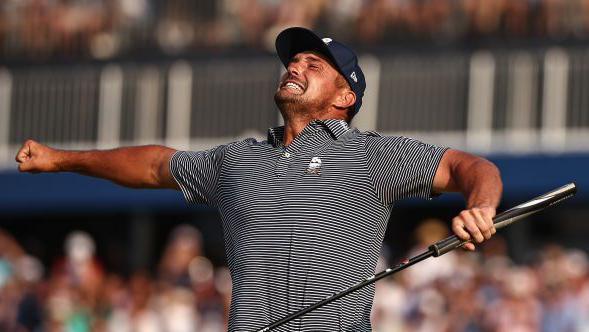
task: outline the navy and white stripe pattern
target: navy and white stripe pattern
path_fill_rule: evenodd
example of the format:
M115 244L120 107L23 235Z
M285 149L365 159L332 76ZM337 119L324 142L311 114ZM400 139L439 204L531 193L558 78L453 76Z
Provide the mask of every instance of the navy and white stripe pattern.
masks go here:
M375 133L362 133L339 120L312 121L286 148L282 143L283 127L270 129L267 142L248 139L200 152L176 152L170 162L170 169L188 202L209 204L218 208L222 219L228 264L234 281L229 322L229 331L254 331L299 309L308 306L373 274L392 206L395 201L412 196L427 198L431 196L433 177L445 149L403 137L382 137ZM374 287L368 287L281 326L277 331L371 331L370 314L374 292Z

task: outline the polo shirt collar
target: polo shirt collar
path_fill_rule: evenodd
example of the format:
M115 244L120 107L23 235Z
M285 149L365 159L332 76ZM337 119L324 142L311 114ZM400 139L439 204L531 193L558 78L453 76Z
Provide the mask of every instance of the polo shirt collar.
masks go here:
M334 119L329 119L325 120L314 120L310 122L308 126L311 126L318 129L325 129L332 136L334 140L338 139L350 129L348 124L344 120ZM275 148L283 145L284 131L284 126L269 128L268 133L268 142L272 144Z

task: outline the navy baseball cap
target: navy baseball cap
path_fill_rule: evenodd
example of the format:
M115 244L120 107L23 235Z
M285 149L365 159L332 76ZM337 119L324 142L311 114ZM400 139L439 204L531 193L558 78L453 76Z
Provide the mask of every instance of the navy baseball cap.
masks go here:
M339 72L344 76L352 90L356 96L356 101L354 107L355 114L359 111L366 86L365 77L359 65L356 54L348 47L330 38L321 38L310 30L300 27L292 27L284 30L277 36L275 45L279 57L286 68L293 57L300 52L311 51L315 51L327 57L334 65Z

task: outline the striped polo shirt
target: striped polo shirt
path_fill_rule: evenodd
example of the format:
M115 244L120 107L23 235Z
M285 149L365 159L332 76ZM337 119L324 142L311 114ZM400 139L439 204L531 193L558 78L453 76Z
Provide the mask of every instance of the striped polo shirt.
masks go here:
M170 162L171 172L189 203L206 204L218 208L222 221L227 259L233 282L229 322L229 331L253 331L354 284L374 273L388 219L395 201L409 197L431 197L434 174L445 149L404 137L384 137L372 132L361 132L340 120L312 121L287 147L283 143L284 127L269 128L268 140L247 139L199 152L175 152ZM275 331L371 331L370 314L375 287L367 287L281 326Z

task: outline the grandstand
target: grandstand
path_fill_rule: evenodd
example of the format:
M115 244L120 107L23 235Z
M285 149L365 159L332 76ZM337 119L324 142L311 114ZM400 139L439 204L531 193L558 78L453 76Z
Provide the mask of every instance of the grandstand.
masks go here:
M18 174L14 156L22 142L30 137L55 147L74 149L106 149L124 145L163 144L179 149L200 150L247 137L265 138L267 128L280 124L281 118L272 98L283 67L271 49L276 34L285 26L306 25L327 36L335 36L359 49L368 87L361 111L352 124L362 130L373 130L388 135L404 135L482 155L499 165L505 185L501 210L568 182L576 182L580 191L573 200L504 231L475 255L458 252L444 259L451 268L444 272L429 264L378 285L373 315L374 331L505 331L507 325L526 331L583 331L589 328L588 202L589 170L589 2L580 0L531 0L319 1L62 0L7 0L0 2L0 330L81 328L75 331L166 331L175 323L189 331L224 331L231 285L224 259L222 231L216 212L203 206L186 206L179 192L126 189L104 181L69 174ZM446 236L448 222L464 203L458 195L449 194L428 202L410 200L400 203L390 219L380 268L392 264L430 242L432 234ZM523 318L508 315L518 308L526 313ZM430 274L432 279L418 280L414 273ZM76 259L75 249L85 253L84 259ZM425 237L421 227L427 228L431 237Z

